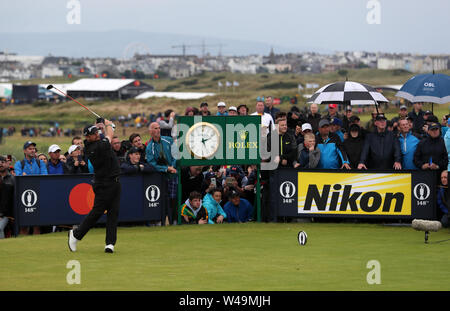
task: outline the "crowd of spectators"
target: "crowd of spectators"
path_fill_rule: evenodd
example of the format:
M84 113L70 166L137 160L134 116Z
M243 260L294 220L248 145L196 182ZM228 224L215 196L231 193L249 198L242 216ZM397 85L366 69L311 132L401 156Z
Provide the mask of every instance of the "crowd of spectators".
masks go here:
M440 178L437 198L438 214L444 225L448 225L447 175L450 146L450 135L445 135L450 124L449 115L444 116L441 121L430 111L422 111L422 103L414 103L411 111L404 105L399 107L398 115L389 121L380 109L373 111L371 120L364 126L352 106L344 107L334 103L327 105L326 113L320 113L318 105L312 104L303 112L294 104L287 113L273 106L273 97L258 98L253 108L243 105L227 107L223 101L217 104L217 116L250 115L260 115L263 137L274 133L279 136L279 155L262 161L274 161L278 168L287 167L298 169L373 170L436 170ZM183 223L208 224L218 224L226 222L249 222L256 218L255 202L257 177L260 173L262 189L262 221L275 221L268 199L270 195L269 174L264 171L258 172L256 165L204 166L177 167L176 160L171 151L176 138L175 121L175 111L169 110L149 118L141 116L118 117L118 121L123 125L133 119L136 127L148 126L148 137L143 137L138 133L133 133L128 137L113 136L111 145L118 158L122 174L138 174L152 172L164 174L167 185L169 203L165 212L167 224L176 224L179 218ZM36 145L31 139L23 145L24 159L11 164L11 160L0 156L0 189L1 193L0 226L0 239L7 223L5 219L12 218L12 205L11 188L14 184L14 176L58 174L80 174L93 172L92 166L84 153L83 138L75 136L69 149L64 153L58 145L51 145L47 153L36 154ZM212 116L207 102L202 102L199 107L186 107L185 115ZM178 170L180 170L182 189L180 201L184 203L178 207L177 189L178 185ZM23 233L39 233L39 228L23 228ZM268 138L268 151L272 147ZM97 124L101 131L103 125Z

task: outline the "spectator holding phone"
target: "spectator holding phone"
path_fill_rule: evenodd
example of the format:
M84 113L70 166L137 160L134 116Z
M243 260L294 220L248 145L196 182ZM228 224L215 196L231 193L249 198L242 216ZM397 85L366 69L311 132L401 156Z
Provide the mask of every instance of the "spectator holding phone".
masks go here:
M66 166L69 174L76 174L89 173L89 171L87 163L86 163L81 155L81 151L79 146L77 145L74 145L70 146L68 151L69 155L66 162Z

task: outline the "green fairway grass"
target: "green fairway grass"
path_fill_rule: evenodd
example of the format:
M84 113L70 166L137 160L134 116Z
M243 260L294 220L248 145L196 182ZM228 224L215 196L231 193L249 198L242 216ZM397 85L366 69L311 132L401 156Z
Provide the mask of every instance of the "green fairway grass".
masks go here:
M327 223L294 223L276 224L248 223L199 226L193 225L162 227L119 227L115 254L103 253L105 233L105 228L92 229L78 246L78 251L72 254L67 248L67 232L11 238L0 241L0 290L18 290L95 291L99 290L156 291L246 291L359 290L369 291L376 290L450 290L450 273L449 269L450 247L450 232L447 228L430 234L430 244L424 244L424 233L416 231L410 227L386 226L379 224ZM81 284L68 285L65 277L72 269L65 267L71 259L80 262ZM381 284L368 285L367 276L374 268L367 268L367 262L377 260L380 264ZM307 231L308 241L304 247L297 243L297 234L300 230Z

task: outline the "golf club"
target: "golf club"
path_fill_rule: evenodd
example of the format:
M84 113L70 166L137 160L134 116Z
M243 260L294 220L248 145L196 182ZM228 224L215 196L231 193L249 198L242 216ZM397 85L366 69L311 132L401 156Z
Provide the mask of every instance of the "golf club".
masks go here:
M80 103L80 102L76 100L72 97L62 91L50 84L50 85L47 86L47 90L50 90L54 88L56 90L66 97L77 103L90 112L98 118L96 119L103 119L104 121L104 118L103 118L99 115L84 105ZM116 125L112 124L113 129L115 130L115 126Z
M87 110L93 114L98 118L103 118L96 113L90 109L73 98L67 94L50 84L50 85L47 86L47 90L49 90L53 88L62 94L66 97L72 100L80 105Z

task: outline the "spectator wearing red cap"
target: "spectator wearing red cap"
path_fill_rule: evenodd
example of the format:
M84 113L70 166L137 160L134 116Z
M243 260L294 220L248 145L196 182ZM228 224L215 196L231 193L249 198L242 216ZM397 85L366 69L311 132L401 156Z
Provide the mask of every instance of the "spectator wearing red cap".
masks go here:
M329 120L333 120L331 119L337 118L341 120L341 121L343 120L343 116L342 115L338 113L338 106L336 103L332 103L328 105L328 112L326 116L326 118Z

